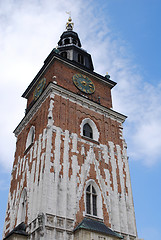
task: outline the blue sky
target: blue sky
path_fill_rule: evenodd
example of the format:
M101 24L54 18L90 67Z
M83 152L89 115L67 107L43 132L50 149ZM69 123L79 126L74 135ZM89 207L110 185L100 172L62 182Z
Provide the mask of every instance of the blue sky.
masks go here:
M161 178L161 156L160 152L161 146L161 75L160 70L161 58L160 49L161 37L160 28L161 16L160 14L161 4L159 0L108 0L90 1L80 0L76 1L72 0L69 3L64 0L31 0L25 1L21 0L8 0L4 1L0 1L0 46L1 50L0 59L1 70L0 107L2 113L0 121L1 130L0 147L0 236L2 233L3 223L6 209L12 164L14 156L15 146L15 139L12 132L18 124L24 115L26 101L20 97L41 67L45 58L56 45L62 32L64 31L67 18L65 11L71 11L73 20L75 24L74 30L78 33L82 43L83 48L87 50L92 55L95 71L103 75L108 71L112 79L118 83L112 92L113 96L113 105L114 109L128 116L124 126L124 136L128 145L128 151L132 185L138 233L139 237L147 240L156 239L160 239L161 231L161 209L160 205L161 199L161 190L160 186Z

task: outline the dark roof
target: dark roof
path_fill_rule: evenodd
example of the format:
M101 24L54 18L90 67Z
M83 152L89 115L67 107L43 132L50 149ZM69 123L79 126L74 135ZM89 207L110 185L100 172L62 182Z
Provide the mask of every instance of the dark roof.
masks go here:
M69 30L62 33L64 34L62 34L58 43L59 46L60 44L62 40L62 39L66 38L71 37L76 40L78 41L78 46L81 47L81 43L77 33L73 31L69 31Z
M24 236L28 236L28 233L26 231L26 226L24 222L21 223L12 230L12 231L7 234L7 235L3 240L7 239L9 237L13 234L23 235Z
M72 52L72 59L68 59L69 60L76 63L78 66L82 68L83 67L93 72L94 68L92 61L91 55L88 53L83 49L74 44L71 44L67 45L63 45L57 48L57 50L59 50L61 56L61 53L65 51L69 51ZM84 63L84 64L79 63L78 60L78 55L76 54L80 54L85 57L83 58L86 59ZM64 58L66 59L68 58Z
M123 237L117 233L113 231L109 228L102 222L95 220L87 218L82 219L84 220L73 230L75 231L79 229L84 229L93 231L98 232L103 234L112 236L118 238L123 239Z

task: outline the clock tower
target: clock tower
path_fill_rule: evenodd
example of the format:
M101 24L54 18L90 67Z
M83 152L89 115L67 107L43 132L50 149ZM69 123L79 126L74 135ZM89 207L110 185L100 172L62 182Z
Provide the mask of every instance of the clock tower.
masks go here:
M17 140L14 160L4 228L3 239L60 240L81 240L85 239L94 240L104 240L121 239L132 240L137 239L137 235L128 161L126 150L127 146L123 137L123 126L126 116L113 110L112 105L111 90L116 84L108 75L102 76L94 71L91 55L83 49L77 33L73 31L73 24L70 16L66 25L66 31L61 35L57 48L54 48L45 60L44 64L21 97L27 98L27 104L25 116L14 131Z

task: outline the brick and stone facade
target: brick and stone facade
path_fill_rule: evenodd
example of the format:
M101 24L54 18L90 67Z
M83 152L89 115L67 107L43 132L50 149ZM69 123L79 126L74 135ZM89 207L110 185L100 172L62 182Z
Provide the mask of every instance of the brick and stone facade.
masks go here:
M25 222L27 226L28 239L36 240L39 239L45 240L60 239L82 239L80 232L73 233L74 228L86 217L92 218L102 222L108 227L128 240L137 239L136 225L127 155L126 151L127 147L123 135L123 123L126 117L112 109L111 88L116 84L111 81L106 81L104 77L76 64L69 60L63 58L56 53L52 53L50 59L45 63L43 67L27 90L24 95L27 99L27 108L25 116L17 127L14 132L17 138L15 157L13 165L10 189L6 214L4 229L4 237L21 222ZM84 74L89 77L95 85L95 92L91 95L83 93L76 88L72 81L72 76L78 73ZM86 189L91 184L95 188L97 196L97 217L87 213L86 198ZM37 82L41 78L46 78L46 84L44 90L38 99L34 101L33 93ZM89 138L83 135L83 124L87 122L91 125L93 132L93 139ZM93 239L113 239L112 237L102 236L97 233Z

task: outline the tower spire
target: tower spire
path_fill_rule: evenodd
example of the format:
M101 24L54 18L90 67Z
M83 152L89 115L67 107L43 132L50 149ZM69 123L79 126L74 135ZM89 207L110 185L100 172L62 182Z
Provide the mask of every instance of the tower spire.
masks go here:
M74 26L74 23L72 22L71 15L71 11L65 13L69 14L68 22L66 23L66 27L67 31L72 31Z

